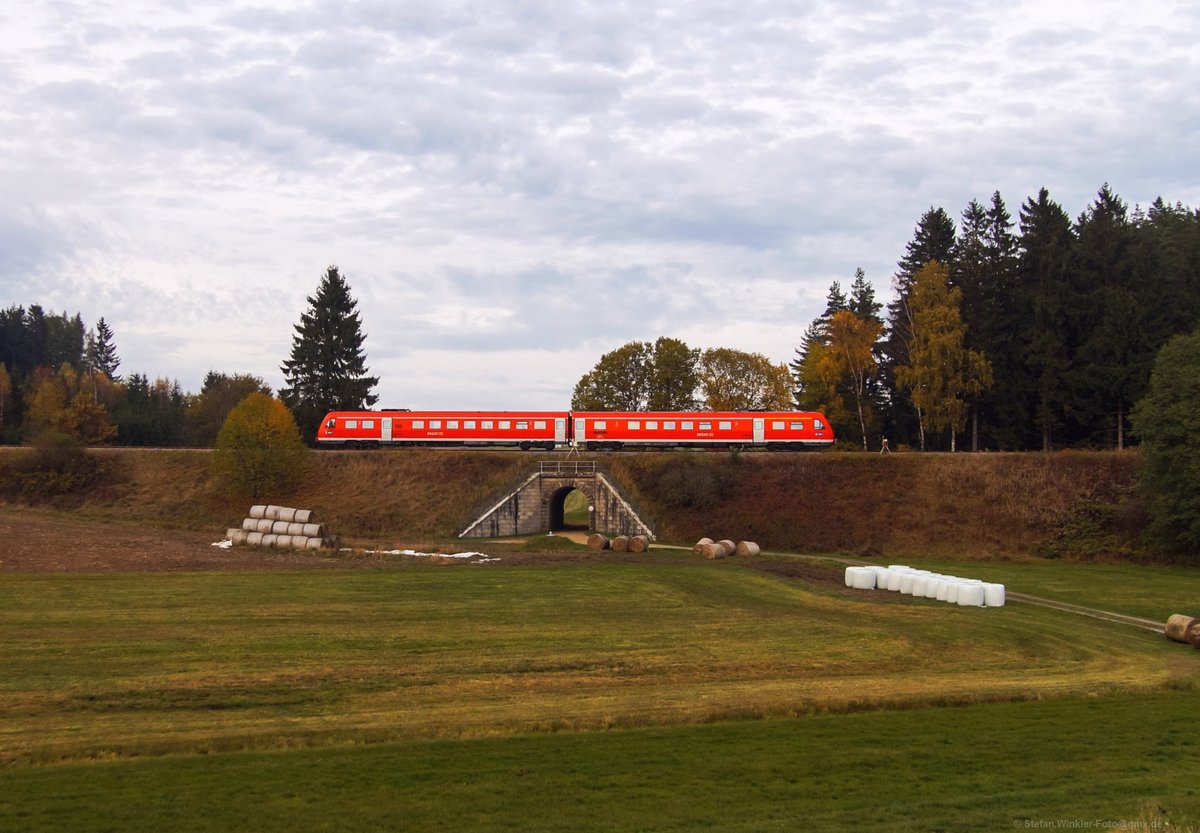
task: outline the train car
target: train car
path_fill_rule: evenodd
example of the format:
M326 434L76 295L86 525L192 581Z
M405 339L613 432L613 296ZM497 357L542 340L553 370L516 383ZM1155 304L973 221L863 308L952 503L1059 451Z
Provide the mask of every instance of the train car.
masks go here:
M418 446L437 447L458 446L536 448L552 450L569 444L569 416L567 412L517 411L374 411L342 412L327 413L317 432L318 447L361 448L387 446Z
M830 447L835 441L834 433L823 414L816 412L573 412L572 417L572 438L575 445L590 450L614 450L624 448L721 447L763 448L771 450L803 450Z

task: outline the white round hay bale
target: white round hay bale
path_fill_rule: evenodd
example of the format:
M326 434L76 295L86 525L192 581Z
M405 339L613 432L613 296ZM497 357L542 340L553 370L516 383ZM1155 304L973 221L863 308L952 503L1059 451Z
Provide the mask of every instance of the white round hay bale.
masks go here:
M294 514L293 521L302 524L308 524L314 522L315 518L315 514L312 510L304 509L296 509Z
M243 519L241 526L242 529L248 532L253 531L257 531L258 520L251 517Z
M281 507L274 505L267 505L264 511L263 517L273 521L278 520L278 513Z
M886 589L890 591L899 591L902 578L906 571L904 570L898 570L893 567L889 567L888 570Z
M1188 629L1198 621L1193 617L1187 616L1183 614L1173 614L1169 616L1164 629L1164 636L1169 640L1179 642L1186 642Z
M912 585L911 594L916 597L925 597L930 578L929 574L917 574Z
M270 532L271 534L274 521L265 518L257 521L255 531L265 534Z
M983 584L985 596L985 603L987 607L1001 607L1005 605L1005 585L997 583L987 583Z
M278 536L269 532L268 534L263 534L260 542L262 546L272 547L276 546Z
M253 546L258 546L262 544L263 533L259 532L248 532L246 543Z
M277 519L278 520L289 523L294 522L295 514L297 510L289 507L279 507Z
M249 533L244 530L238 529L230 529L227 533L227 538L233 545L244 545L246 542L246 538Z
M265 513L267 508L266 505L255 505L250 508L249 517L255 519L261 519L265 517Z
M939 585L945 582L945 577L939 573L928 576L925 585L924 597L928 598L936 598Z
M949 583L944 601L951 604L957 604L960 590L963 585L959 580L950 581Z
M957 600L957 604L961 606L971 606L980 607L984 606L985 600L985 589L982 583L977 584L970 583L960 586Z
M736 545L731 539L722 539L716 542L718 545L724 548L726 557L734 555L736 552Z
M275 546L282 548L287 548L291 546L292 536L285 534L281 534L276 536Z
M939 601L946 601L950 585L958 579L952 576L944 576L938 584L936 588L934 598Z
M291 536L290 545L291 548L301 550L306 549L308 540L310 540L305 536L297 535L295 536Z
M277 535L284 535L288 534L289 523L281 520L275 520L272 525L271 532Z
M306 550L317 550L322 548L323 542L322 538L318 537L308 537L305 546Z
M875 572L876 576L876 589L886 589L888 578L890 577L891 571L886 567L879 565L873 565L868 568Z
M906 572L901 574L901 578L899 586L899 593L910 596L913 592L913 587L918 576L912 572Z
M301 524L302 528L302 534L307 537L316 537L320 538L325 536L325 530L321 524L305 522Z
M760 554L761 550L757 543L748 541L739 541L736 546L736 554L743 557L750 556L756 556Z
M294 537L298 536L307 537L304 532L304 524L300 523L292 522L287 525L287 534L291 535Z
M845 569L845 579L847 586L856 589L875 589L875 572L868 567L856 566L852 566Z
M695 549L698 550L697 554L701 555L709 560L724 559L726 556L725 549L715 542L706 544L698 544Z

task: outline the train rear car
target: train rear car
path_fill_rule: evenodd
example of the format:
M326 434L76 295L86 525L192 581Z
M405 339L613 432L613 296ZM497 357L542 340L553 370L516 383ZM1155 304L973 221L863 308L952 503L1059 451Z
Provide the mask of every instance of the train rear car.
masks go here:
M318 445L325 447L359 447L402 446L451 447L456 446L538 448L550 450L567 445L569 424L567 412L501 411L386 411L382 412L332 412L326 415L318 432Z

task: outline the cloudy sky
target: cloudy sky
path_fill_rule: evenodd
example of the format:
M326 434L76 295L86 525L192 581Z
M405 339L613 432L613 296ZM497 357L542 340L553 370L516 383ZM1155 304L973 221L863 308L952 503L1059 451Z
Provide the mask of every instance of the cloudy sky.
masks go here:
M890 298L891 277L919 216L932 205L958 216L969 200L1001 192L1012 213L1043 185L1074 217L1106 182L1131 205L1162 197L1200 207L1200 6L1190 2L834 2L642 3L529 0L510 2L31 0L0 5L0 306L37 304L111 324L124 371L172 378L196 392L207 369L256 374L277 388L296 324L327 265L338 264L360 304L371 371L380 376L381 406L566 408L575 382L604 353L630 340L674 336L694 347L729 346L788 361L834 279L847 286L861 266L883 300Z

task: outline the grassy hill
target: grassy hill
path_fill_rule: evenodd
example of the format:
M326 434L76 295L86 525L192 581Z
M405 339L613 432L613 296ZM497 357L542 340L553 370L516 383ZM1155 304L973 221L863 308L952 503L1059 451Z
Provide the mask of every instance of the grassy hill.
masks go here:
M988 556L1034 552L1054 556L1127 556L1135 553L1144 515L1136 493L1136 453L1064 452L1052 454L862 454L662 453L583 456L600 462L655 524L660 540L687 543L707 535L753 540L770 549L902 556L906 554ZM473 518L473 512L512 485L548 454L408 450L367 452L311 453L303 481L292 493L267 496L263 501L311 508L347 539L362 543L450 539ZM94 452L105 470L96 484L49 502L84 516L182 528L220 530L242 518L250 501L223 495L209 482L207 452L115 449ZM10 473L26 450L0 450L0 477L11 479Z

